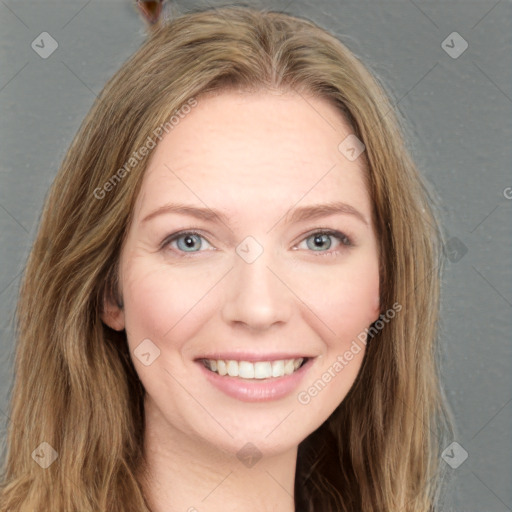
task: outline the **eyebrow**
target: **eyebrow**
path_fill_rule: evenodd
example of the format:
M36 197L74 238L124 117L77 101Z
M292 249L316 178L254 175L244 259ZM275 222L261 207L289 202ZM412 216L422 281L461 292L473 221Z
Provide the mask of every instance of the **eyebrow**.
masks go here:
M369 223L363 214L351 205L341 202L330 202L332 203L319 204L294 208L290 209L283 217L287 223L299 222L307 220L313 220L327 216L338 214L351 215L368 226ZM229 222L228 216L221 212L216 210L179 203L168 203L158 208L146 216L141 222L145 223L159 215L172 213L192 216L205 221L220 222L227 225Z

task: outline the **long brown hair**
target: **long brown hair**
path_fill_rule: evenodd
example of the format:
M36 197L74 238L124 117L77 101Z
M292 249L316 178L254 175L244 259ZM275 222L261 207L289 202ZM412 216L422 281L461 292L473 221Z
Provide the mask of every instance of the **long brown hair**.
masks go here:
M373 205L373 220L379 239L381 307L383 312L400 303L402 311L370 340L362 366L351 391L327 421L299 445L296 474L295 497L296 511L405 511L424 512L435 510L440 478L439 458L445 433L450 427L439 382L437 335L442 238L429 196L406 147L403 127L381 83L342 42L312 22L281 13L260 11L244 7L228 7L191 12L157 26L142 46L107 83L76 134L46 199L40 226L23 278L16 312L17 334L14 383L10 404L6 461L0 493L0 509L16 512L41 510L149 512L137 473L143 467L144 391L130 358L125 332L115 332L102 323L100 315L106 296L117 297L117 262L149 155L135 159L134 152L173 127L169 120L206 93L236 87L250 92L270 88L315 95L332 102L364 145L368 188ZM58 458L46 468L36 463L37 455L51 461L52 447Z

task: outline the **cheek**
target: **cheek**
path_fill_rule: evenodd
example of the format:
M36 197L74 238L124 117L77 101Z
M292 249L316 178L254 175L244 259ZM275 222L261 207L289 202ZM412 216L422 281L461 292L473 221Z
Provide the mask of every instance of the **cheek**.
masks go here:
M295 279L297 294L312 311L324 325L323 331L329 333L324 339L330 344L339 345L351 340L372 323L379 315L379 274L377 261L373 258L361 258L356 264L343 266L333 266L329 269L319 268L308 274Z
M331 272L326 272L325 268L308 277L298 289L300 297L310 308L307 321L310 325L315 325L315 331L321 335L323 343L323 351L314 378L319 378L326 371L344 376L332 380L337 382L329 387L338 391L333 398L333 404L345 395L355 379L363 359L365 348L366 330L379 315L379 275L377 259L372 256L359 258L350 265L331 266ZM315 285L304 286L306 281Z
M126 329L132 349L145 338L158 340L159 345L172 342L174 348L180 348L181 342L191 338L203 328L206 321L223 305L219 303L219 292L226 283L220 282L229 267L213 270L200 265L189 267L167 266L159 262L146 261L143 257L132 259L125 273L123 292L125 307ZM283 269L281 273L293 292L287 299L296 304L309 325L313 326L328 348L334 347L340 350L378 317L379 278L377 262L372 258L363 256L346 265L314 266L310 264L301 268Z
M377 265L369 264L359 272L338 270L331 275L331 279L317 280L317 284L321 285L309 290L304 301L313 307L316 319L311 314L308 323L315 322L317 332L322 333L323 351L299 391L296 398L305 414L314 422L313 427L319 426L336 408L344 400L354 383L360 370L366 349L366 330L378 315L378 305L379 277Z
M195 329L200 325L199 318L205 312L201 309L209 303L206 299L208 291L213 285L211 276L197 270L191 272L164 267L158 264L146 265L141 262L132 267L127 275L124 290L126 321L126 329L133 345L146 338L158 340L159 345L164 344L172 339L173 345L179 345L181 339L185 340L193 336Z

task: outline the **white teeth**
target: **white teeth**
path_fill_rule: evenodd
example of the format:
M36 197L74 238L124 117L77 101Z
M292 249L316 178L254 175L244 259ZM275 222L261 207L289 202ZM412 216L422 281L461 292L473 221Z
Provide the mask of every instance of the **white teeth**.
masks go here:
M242 361L238 363L239 375L240 377L245 378L249 378L251 379L255 377L255 367L254 365L250 363L245 361Z
M245 379L264 379L272 377L281 377L285 375L290 375L300 367L305 358L299 358L293 359L270 361L262 361L253 363L245 361L240 361L230 360L226 361L222 360L203 360L206 367L222 376L228 375L231 377L239 377Z
M227 374L227 370L225 361L221 360L217 360L219 361L216 361L217 367L217 373L219 373L219 375L223 376ZM214 360L208 360L209 363ZM211 368L214 372L215 370L214 371L212 366Z
M238 363L235 361L229 360L231 361L227 361L227 371L229 376L233 377L237 377L239 373L238 368Z
M284 369L284 373L287 375L289 375L293 373L294 371L294 360L292 359L285 361Z
M257 362L253 364L254 368L254 377L257 379L261 379L268 378L272 376L272 367L270 362Z
M278 377L284 375L284 362L283 360L279 360L277 361L273 361L272 364L272 377Z

